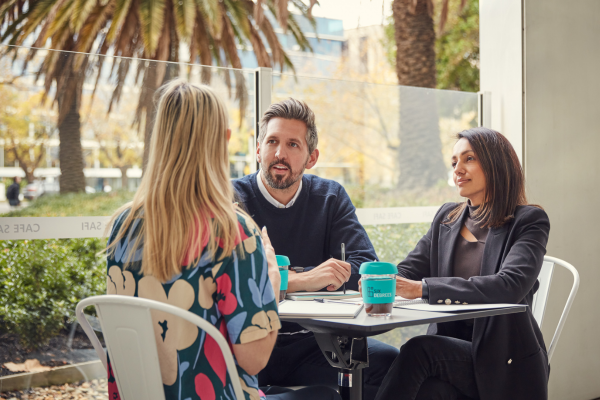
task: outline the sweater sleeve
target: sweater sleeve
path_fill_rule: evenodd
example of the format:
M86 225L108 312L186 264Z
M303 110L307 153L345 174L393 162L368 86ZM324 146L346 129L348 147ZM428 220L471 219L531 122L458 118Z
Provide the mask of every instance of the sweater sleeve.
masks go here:
M344 188L340 185L338 189L336 201L334 205L333 214L330 231L329 244L329 251L332 256L337 259L341 259L341 244L345 243L346 261L351 264L352 274L350 279L347 285L347 289L358 290L359 270L360 265L364 262L374 261L378 258L371 242L364 228L359 222L355 212L356 210L350 198Z

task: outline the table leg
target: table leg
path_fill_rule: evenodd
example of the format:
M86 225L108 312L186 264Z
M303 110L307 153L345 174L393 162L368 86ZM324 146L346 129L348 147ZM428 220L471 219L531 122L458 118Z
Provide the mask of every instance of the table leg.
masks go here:
M343 400L362 400L363 380L363 373L362 369L349 370L345 369L340 369L338 373L338 383L340 395Z
M338 383L342 400L362 400L363 376L362 369L368 367L368 346L366 338L356 338L320 333L315 333L315 337L321 350L331 366L339 369L338 376Z

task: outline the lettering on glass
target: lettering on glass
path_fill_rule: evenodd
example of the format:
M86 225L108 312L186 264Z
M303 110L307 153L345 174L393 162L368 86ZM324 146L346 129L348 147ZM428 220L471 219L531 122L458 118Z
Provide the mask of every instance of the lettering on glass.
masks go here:
M12 233L36 233L40 231L40 225L38 224L14 224L13 226L14 232ZM3 232L6 233L11 233L9 232Z
M101 231L102 229L102 223L100 222L82 222L81 224L83 232L84 231Z

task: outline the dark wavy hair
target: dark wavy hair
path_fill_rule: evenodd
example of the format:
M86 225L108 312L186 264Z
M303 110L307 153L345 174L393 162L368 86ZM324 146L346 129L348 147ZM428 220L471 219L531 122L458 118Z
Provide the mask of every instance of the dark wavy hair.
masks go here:
M517 205L528 205L525 190L525 183L524 174L517 155L513 147L506 137L498 132L487 128L479 127L460 132L456 136L457 140L466 139L470 144L479 161L484 173L486 186L483 202L472 217L482 227L499 227L513 219ZM467 206L467 202L462 202L448 214L447 223L455 222Z

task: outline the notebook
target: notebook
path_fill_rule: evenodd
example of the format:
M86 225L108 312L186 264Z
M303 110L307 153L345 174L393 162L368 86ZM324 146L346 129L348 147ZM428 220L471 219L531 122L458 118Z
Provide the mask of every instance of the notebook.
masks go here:
M315 299L324 299L335 300L356 298L360 298L361 296L359 292L351 290L347 290L345 295L342 291L320 292L292 292L286 294L286 299L298 301L311 301Z
M363 307L363 304L328 303L321 303L313 301L284 301L280 303L278 312L281 317L296 318L355 318L359 314Z

